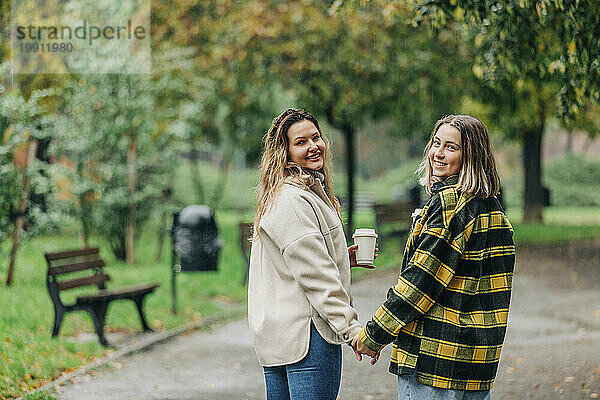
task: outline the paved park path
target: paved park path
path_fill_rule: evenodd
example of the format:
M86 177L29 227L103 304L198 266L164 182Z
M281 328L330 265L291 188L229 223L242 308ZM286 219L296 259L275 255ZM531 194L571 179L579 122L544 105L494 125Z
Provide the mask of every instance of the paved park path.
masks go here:
M598 241L585 251L570 248L527 250L518 253L507 337L502 353L498 376L492 394L492 399L581 399L600 398L600 247ZM263 376L256 359L244 319L218 327L211 332L194 332L180 336L135 355L122 359L110 369L79 378L78 383L65 385L57 396L60 400L116 399L120 400L181 399L237 400L250 399L264 399ZM339 399L346 400L396 399L396 377L387 372L390 346L385 349L379 362L373 368L366 360L358 364L349 346L344 346L342 386ZM369 318L384 298L388 288L395 283L396 273L381 272L367 276L353 285L353 294L362 322Z

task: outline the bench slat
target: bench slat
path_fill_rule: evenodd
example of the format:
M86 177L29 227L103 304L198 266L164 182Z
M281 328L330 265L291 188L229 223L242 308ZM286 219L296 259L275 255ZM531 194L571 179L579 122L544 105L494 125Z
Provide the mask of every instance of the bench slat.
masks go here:
M377 204L373 206L378 221L383 222L404 222L411 221L411 216L415 206L410 203L393 203L389 204Z
M99 253L99 248L91 248L75 250L53 253L45 253L45 257L48 262L51 261L58 260L62 259L88 255L97 254Z
M151 292L159 286L159 284L138 284L134 285L126 286L110 290L101 290L97 293L92 295L79 296L76 300L80 303L92 303L100 300L104 300L108 301L125 298L129 298L134 295L139 294L147 293Z
M84 286L98 284L109 281L110 277L106 274L99 274L88 277L80 278L66 281L57 282L57 286L58 290L66 290Z
M49 267L48 271L49 275L57 275L79 271L94 268L104 267L106 265L102 259L97 259L93 260L76 263L58 266L53 267Z

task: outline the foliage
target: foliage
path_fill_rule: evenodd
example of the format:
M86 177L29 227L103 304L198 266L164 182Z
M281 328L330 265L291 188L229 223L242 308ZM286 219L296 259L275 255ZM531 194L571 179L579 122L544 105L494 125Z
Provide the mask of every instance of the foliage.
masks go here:
M261 7L260 2L234 2L218 0L190 3L171 1L157 3L153 11L153 41L162 45L166 42L176 46L194 49L194 69L189 74L192 84L187 96L193 101L184 106L189 110L186 127L188 150L192 154L207 147L216 154L223 171L210 195L205 183L207 177L197 163L193 176L197 202L207 204L214 208L220 207L229 178L231 166L236 158L244 164L247 159L252 162L259 158L261 147L261 140L271 121L284 107L289 97L266 68L265 54L255 51L249 42L263 23L246 12L256 6ZM187 106L194 103L193 109Z
M546 172L545 177L545 181L551 192L551 204L558 206L600 206L600 200L598 197L598 189L600 186L600 162L575 155L568 155L548 162L545 167Z
M173 80L163 79L153 80L149 77L140 75L87 75L68 82L63 90L64 107L54 130L54 154L63 160L57 167L66 185L67 201L76 207L71 209L81 220L84 232L89 235L92 225L110 242L115 255L122 260L125 256L125 233L131 205L135 206L135 226L139 228L148 218L155 203L161 196L173 167L174 149L172 145L173 133L168 129L158 132L157 125L161 116L154 106L161 93L171 84ZM135 191L131 192L131 179L134 179ZM69 190L75 198L68 196ZM131 160L135 152L135 161Z
M457 44L454 33L450 31L435 33L424 25L418 28L410 27L407 22L409 9L401 6L393 17L386 1L371 1L368 6L353 8L330 9L328 13L316 6L311 13L305 12L303 20L292 15L290 38L297 48L296 53L287 57L297 57L287 66L303 102L328 119L329 123L342 130L346 124L356 129L369 120L391 119L394 123L389 132L397 135L422 137L426 135L435 120L456 107L462 96L459 83L465 71L465 65L457 53Z
M345 137L349 204L352 209L354 161L354 132L370 120L394 119L392 133L419 136L430 129L432 122L450 109L460 98L460 87L452 82L463 65L455 54L452 34L432 35L428 28L412 29L403 18L393 18L385 1L372 1L367 5L354 8L338 7L339 3L317 1L295 2L272 2L250 1L244 3L241 10L225 14L221 25L229 27L221 36L228 40L221 44L221 56L228 59L227 68L233 67L246 77L246 71L252 71L255 83L265 77L280 81L284 89L291 91L297 99L296 105L305 108L342 132ZM352 225L352 210L349 210L349 225Z
M556 76L561 85L559 96L560 101L559 114L566 122L578 118L579 109L589 98L600 101L600 42L596 28L600 22L600 12L594 0L553 1L549 0L536 1L530 0L523 1L505 0L496 1L452 0L424 0L417 2L415 17L416 23L426 16L431 16L437 21L442 23L448 18L468 23L478 34L475 44L484 49L484 62L480 67L491 82L523 76L534 81L548 81Z
M524 200L524 214L527 221L540 221L542 217L543 197L541 182L541 143L546 120L553 111L560 116L564 126L584 125L595 126L576 121L588 118L586 111L600 100L598 93L600 57L596 27L600 17L600 12L593 1L521 1L509 0L491 1L457 0L419 0L414 5L413 22L417 24L427 21L442 29L458 24L462 26L466 43L473 43L473 74L482 83L478 98L493 105L492 114L497 125L512 137L520 137L523 143L525 181Z
M29 141L46 139L47 129L52 120L44 106L39 104L42 99L53 95L53 90L34 91L28 100L24 99L16 90L10 90L0 83L0 188L0 246L4 243L12 231L13 220L16 216L23 188L23 178L27 175L31 180L30 192L35 193L48 193L51 189L51 185L43 173L46 167L45 163L38 161L24 169L23 159L15 159L15 155L22 155L26 152ZM47 215L35 206L29 206L25 235L33 235L52 226ZM0 64L0 82L5 82L9 69L9 64Z

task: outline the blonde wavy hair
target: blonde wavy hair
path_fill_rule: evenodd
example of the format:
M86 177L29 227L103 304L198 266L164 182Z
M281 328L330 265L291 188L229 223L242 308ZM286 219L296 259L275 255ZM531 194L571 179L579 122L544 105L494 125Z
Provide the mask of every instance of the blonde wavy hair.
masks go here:
M461 166L458 176L458 189L464 193L469 193L477 197L486 198L497 195L500 191L500 182L497 170L493 147L489 137L487 129L481 121L471 116L465 115L447 115L437 121L423 153L423 158L415 174L420 177L419 182L426 187L427 192L431 195L432 179L432 167L428 155L430 149L432 145L434 136L442 125L446 124L456 128L461 134L462 149Z
M255 215L253 221L254 232L258 232L257 228L262 218L272 204L285 181L290 178L306 188L315 182L314 176L303 170L299 164L290 161L288 151L289 145L288 130L294 123L307 120L313 123L319 132L325 144L324 155L324 165L321 171L324 176L324 191L334 206L341 220L340 205L334 194L334 187L332 179L332 167L330 147L330 143L323 134L316 118L309 113L301 109L288 108L275 118L263 139L264 148L261 159L259 183L257 189Z

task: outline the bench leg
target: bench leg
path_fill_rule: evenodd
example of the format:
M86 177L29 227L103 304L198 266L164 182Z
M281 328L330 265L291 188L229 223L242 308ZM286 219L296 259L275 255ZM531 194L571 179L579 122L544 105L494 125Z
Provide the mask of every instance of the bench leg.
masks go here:
M92 318L94 324L95 330L99 338L100 343L104 346L110 346L104 335L103 329L105 322L105 317L108 305L107 301L92 305L86 309L90 314Z
M143 295L134 296L134 301L136 304L141 322L143 327L144 331L153 331L148 325L145 319L143 309L143 304L145 296L145 294Z
M55 312L54 316L55 316L54 320L54 324L52 333L52 337L56 337L58 335L60 327L61 326L64 315L64 311L63 310L56 307L55 308Z

